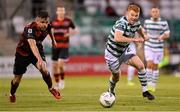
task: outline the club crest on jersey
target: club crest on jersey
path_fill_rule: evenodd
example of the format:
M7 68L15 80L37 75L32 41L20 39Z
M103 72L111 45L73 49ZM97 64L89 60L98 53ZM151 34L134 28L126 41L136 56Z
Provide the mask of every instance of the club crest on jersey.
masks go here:
M32 29L28 29L28 33L32 33Z
M138 30L138 28L136 26L135 28L131 28L132 31L134 32Z

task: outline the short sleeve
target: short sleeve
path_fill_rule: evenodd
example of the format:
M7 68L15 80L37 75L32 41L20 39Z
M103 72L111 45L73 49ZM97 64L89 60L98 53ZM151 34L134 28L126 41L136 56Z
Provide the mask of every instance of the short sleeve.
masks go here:
M167 20L164 25L163 23L164 32L170 32L169 26Z
M121 21L122 22L117 22L115 25L115 30L118 31L124 32L126 28L127 24L126 26L126 23Z
M75 27L74 23L70 20L70 28L75 29Z
M52 25L50 24L48 24L47 31L50 32L51 32Z
M26 28L25 33L25 34L28 40L29 39L35 39L35 34L34 36L35 33L33 28Z
M143 25L145 33L147 33L147 21L145 19L144 24L145 25Z

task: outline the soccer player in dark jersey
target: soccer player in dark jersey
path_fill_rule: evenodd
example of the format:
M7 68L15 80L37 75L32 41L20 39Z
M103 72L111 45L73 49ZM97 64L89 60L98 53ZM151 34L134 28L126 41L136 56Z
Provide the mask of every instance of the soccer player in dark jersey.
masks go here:
M57 89L63 89L65 85L64 78L65 75L64 70L64 62L68 61L69 55L68 51L69 47L69 39L70 35L77 33L76 29L75 31L75 26L71 19L65 17L65 8L61 6L60 5L57 9L56 13L57 15L56 19L52 21L52 27L55 39L57 43L57 47L53 47L52 50L53 69L53 73Z
M11 82L10 95L10 102L16 102L16 98L15 94L20 82L23 75L26 71L29 64L32 64L41 72L43 79L47 85L49 90L53 95L56 99L60 99L61 97L60 93L52 87L52 80L46 66L46 62L42 44L42 41L47 37L45 36L50 35L52 41L52 45L55 46L56 46L56 42L52 34L51 30L51 26L49 23L49 16L47 12L45 11L40 11L38 15L33 22L25 26L23 33L21 34L21 38L16 49L15 57L14 70L13 68L14 77Z

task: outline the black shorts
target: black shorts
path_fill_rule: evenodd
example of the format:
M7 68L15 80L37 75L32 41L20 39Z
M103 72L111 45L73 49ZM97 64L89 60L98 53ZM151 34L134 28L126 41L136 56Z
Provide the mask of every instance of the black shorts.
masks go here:
M69 53L68 48L52 48L52 60L57 61L59 59L65 59L65 60L69 58Z
M13 71L14 75L21 75L25 73L27 69L27 66L30 64L34 64L32 65L36 66L37 60L37 59L33 54L26 56L22 56L21 54L17 53L15 55L15 61ZM40 53L41 56L44 61L46 61L45 58L45 57L44 53Z

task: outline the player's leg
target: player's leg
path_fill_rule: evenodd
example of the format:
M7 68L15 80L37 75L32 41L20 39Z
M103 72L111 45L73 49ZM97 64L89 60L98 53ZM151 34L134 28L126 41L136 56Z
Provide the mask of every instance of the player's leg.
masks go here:
M151 90L151 86L150 86L152 81L153 73L153 68L154 62L153 61L154 57L154 53L149 49L145 49L144 53L145 52L146 67L146 74L147 78L148 90Z
M146 71L144 65L140 59L136 54L135 56L134 56L128 60L128 64L129 64L135 67L138 71L138 77L142 86L142 90L143 92L147 91L147 78L145 74L146 74Z
M64 89L65 85L65 80L64 82L65 77L64 66L64 60L63 59L59 59L58 61L60 72L59 71L60 75L60 80L59 85L59 89Z
M148 98L150 100L156 99L155 98L152 94L148 92L147 85L147 80L145 67L143 63L140 58L136 55L134 56L128 60L128 63L133 66L137 68L138 72L138 77L142 87L143 96Z
M59 70L60 77L59 88L60 89L64 89L65 85L65 73L64 68L65 62L67 62L69 58L69 54L68 50L69 52L68 48L61 48L59 53L59 57L58 62L60 72Z
M153 91L153 89L151 85L152 85L153 69L154 64L152 60L148 60L147 62L146 71L147 78L148 90Z
M111 75L109 79L109 87L108 91L114 94L115 96L114 88L115 90L116 84L119 80L119 74L120 76L119 72L117 73L111 73Z
M110 53L106 50L105 51L105 55L106 63L109 68L110 72L111 70L111 75L109 79L109 86L108 91L114 94L115 94L114 90L116 86L116 84L119 80L119 65L120 67L119 63L119 59L116 57L115 57Z
M60 99L61 97L60 93L58 92L60 91L58 91L52 87L52 80L49 72L46 66L42 66L44 67L39 69L39 70L41 73L44 81L47 85L49 90L53 95L56 99ZM45 63L45 62L44 61L44 63Z
M127 49L129 50L126 50L125 55L124 57L125 61L132 57L133 56L137 53L136 48L136 44L132 42L132 44L131 42L128 48ZM134 84L132 81L134 75L135 69L133 66L128 66L127 75L127 85L131 86L135 85Z
M148 88L150 91L155 92L156 88L157 81L159 77L159 73L158 64L154 64L153 62L153 66L152 73L151 82L149 83Z
M54 80L55 82L55 88L58 89L59 89L60 75L60 70L59 66L58 61L56 61L54 60L52 64L53 64L52 67Z
M163 57L163 52L158 52L154 53L154 60L153 67L152 76L152 80L151 85L153 89L151 90L155 91L156 89L157 82L159 77L159 71L158 64L162 61Z
M22 76L23 75L14 75L14 77L11 81L10 94L10 102L12 102L12 103L16 102L16 98L15 94L21 80Z
M128 66L127 71L127 85L132 86L134 85L133 81L132 81L134 76L135 70L135 68L131 66Z
M27 57L21 56L20 54L16 53L15 58L15 62L13 67L13 71L14 77L11 81L10 93L10 97L8 98L10 98L10 102L16 102L16 98L15 94L18 87L21 81L21 79L23 75L26 71L26 69L30 62L29 63L29 58Z
M55 87L56 89L60 88L58 87L60 79L60 72L59 63L58 62L60 49L54 48L52 50L52 71L55 83Z
M36 65L36 67L41 73L44 81L48 87L48 88L51 93L52 95L53 93L53 95L56 99L60 99L61 97L60 93L58 92L60 91L58 91L52 87L52 79L48 70L46 64L45 56L43 50L40 51L39 49L41 57L44 61L43 62L43 67L42 65L39 69L37 66L37 60L35 56L32 56L31 58L31 62L35 67Z

